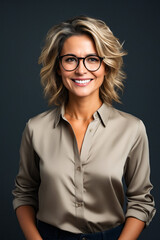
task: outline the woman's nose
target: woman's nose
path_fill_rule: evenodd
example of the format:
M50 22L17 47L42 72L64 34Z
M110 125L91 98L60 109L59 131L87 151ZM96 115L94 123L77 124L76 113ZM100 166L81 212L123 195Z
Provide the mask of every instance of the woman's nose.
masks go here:
M83 74L87 72L87 70L84 65L83 59L80 59L79 62L79 64L75 71L75 72L79 74Z

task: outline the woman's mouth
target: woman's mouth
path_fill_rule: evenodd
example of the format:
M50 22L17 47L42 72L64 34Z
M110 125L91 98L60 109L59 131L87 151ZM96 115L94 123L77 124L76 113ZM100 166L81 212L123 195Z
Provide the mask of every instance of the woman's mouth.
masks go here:
M93 80L93 79L70 79L78 86L83 86L81 87L86 86Z

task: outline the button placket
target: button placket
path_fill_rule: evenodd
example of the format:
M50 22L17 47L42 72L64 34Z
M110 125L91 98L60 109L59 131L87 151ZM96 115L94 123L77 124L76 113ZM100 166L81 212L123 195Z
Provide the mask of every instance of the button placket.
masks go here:
M77 170L77 168L80 169L82 169L78 166L75 171L75 192L76 196L75 196L76 198L76 202L83 202L83 171Z
M83 214L84 216L83 210L84 212L83 208L83 204L84 206L83 201L83 170L81 164L80 155L77 154L75 157L76 157L75 162L75 208L76 216L81 219L83 219Z
M92 145L92 138L97 128L97 120L95 120L91 122L88 127L86 132L82 147L81 152L81 159L82 163L85 163L87 161L90 149Z
M81 155L77 150L78 148L75 149L75 212L78 219L81 219L79 223L81 226L82 228L86 223L85 224L84 214L84 205L83 194L85 193L84 188L84 174L83 163L85 163L88 159L89 152L92 145L92 139L95 129L96 131L97 125L97 121L95 120L91 122L88 127L83 141L81 152ZM74 147L76 144L76 140L75 138Z

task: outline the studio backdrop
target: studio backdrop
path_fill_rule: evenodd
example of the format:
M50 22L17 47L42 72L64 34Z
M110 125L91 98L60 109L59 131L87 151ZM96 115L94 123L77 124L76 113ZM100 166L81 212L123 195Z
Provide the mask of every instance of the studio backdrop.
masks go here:
M142 233L139 239L146 240L160 240L159 225L159 217L160 179L159 175L160 169L160 145L159 141L160 131L160 103L159 99L160 75L160 38L159 25L160 27L159 1L136 0L132 1L122 0L87 0L73 1L37 0L33 1L17 0L0 0L0 22L1 26L0 49L1 92L0 96L1 112L0 122L1 130L1 142L0 146L1 156L0 178L1 190L0 205L1 209L0 220L0 239L5 240L22 240L24 237L20 229L14 212L12 206L12 196L11 192L14 187L14 180L18 170L19 162L19 150L22 132L28 119L48 109L47 102L43 97L43 92L40 82L38 59L42 48L47 31L54 25L69 18L79 15L86 15L101 19L106 22L123 45L128 54L124 59L124 69L127 74L124 92L121 96L122 100L122 104L116 104L115 107L126 112L128 112L142 119L146 127L150 145L151 181L154 186L152 193L155 199L157 212L149 227Z

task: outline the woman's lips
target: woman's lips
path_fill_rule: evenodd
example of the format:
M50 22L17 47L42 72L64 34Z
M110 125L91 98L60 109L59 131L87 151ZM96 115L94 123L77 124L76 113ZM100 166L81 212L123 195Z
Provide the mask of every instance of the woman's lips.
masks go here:
M72 79L73 82L78 86L86 86L94 79Z

